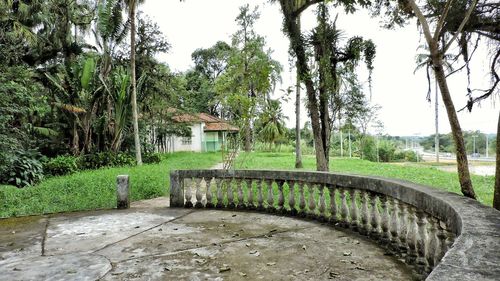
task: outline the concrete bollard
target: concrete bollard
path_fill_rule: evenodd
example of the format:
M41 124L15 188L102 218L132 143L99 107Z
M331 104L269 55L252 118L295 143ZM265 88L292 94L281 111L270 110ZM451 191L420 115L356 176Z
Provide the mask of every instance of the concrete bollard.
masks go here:
M120 175L118 176L117 177L117 208L120 209L127 209L130 207L129 192L129 176L127 175Z

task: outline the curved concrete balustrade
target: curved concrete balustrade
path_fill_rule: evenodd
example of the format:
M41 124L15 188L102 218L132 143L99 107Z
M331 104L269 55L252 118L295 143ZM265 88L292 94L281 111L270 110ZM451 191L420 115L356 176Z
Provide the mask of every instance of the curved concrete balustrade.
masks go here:
M399 180L352 175L319 172L239 170L234 171L220 170L181 170L171 172L170 202L172 207L214 208L251 210L310 218L354 230L375 240L378 244L402 259L408 264L414 266L416 277L428 280L500 280L500 212L459 195Z

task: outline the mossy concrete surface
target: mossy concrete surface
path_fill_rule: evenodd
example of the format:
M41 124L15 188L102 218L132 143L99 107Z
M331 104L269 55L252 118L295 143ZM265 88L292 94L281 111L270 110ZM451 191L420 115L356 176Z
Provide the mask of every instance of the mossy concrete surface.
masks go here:
M129 210L108 210L0 220L0 274L3 280L317 280L412 280L411 272L407 267L371 242L356 234L314 222L263 214L210 210L194 210L167 208L169 200L162 198L133 203Z

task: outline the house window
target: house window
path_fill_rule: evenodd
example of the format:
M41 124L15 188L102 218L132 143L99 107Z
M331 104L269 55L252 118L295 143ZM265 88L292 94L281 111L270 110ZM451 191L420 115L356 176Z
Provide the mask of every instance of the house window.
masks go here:
M191 145L192 143L192 138L190 137L183 137L182 140L182 145Z

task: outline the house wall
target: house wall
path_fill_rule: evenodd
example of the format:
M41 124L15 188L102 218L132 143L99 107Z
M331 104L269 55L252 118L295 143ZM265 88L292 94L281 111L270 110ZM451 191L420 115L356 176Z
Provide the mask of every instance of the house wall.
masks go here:
M187 151L200 152L204 151L203 145L202 145L204 138L203 130L204 124L202 123L198 123L191 126L190 125L191 131L191 143L184 143L183 141L184 137L177 137L179 136L174 137L173 147L173 151Z
M204 145L205 151L219 151L221 147L221 141L220 143L219 133L221 132L206 132L204 133L205 137Z

